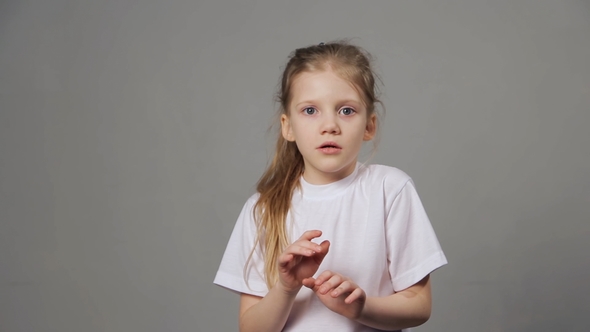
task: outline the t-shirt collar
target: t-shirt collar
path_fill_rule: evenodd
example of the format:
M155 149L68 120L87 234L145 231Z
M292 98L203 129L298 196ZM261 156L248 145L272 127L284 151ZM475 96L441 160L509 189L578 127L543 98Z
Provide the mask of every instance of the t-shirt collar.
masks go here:
M344 191L355 179L358 173L360 163L358 161L354 170L351 174L346 177L342 179L328 184L320 185L315 185L308 182L301 175L300 182L301 188L303 196L307 198L329 198L344 192Z

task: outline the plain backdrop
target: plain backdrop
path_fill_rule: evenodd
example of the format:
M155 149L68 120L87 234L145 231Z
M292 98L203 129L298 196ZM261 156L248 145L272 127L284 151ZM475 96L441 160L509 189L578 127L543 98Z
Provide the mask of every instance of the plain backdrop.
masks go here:
M35 0L0 0L0 332L40 331L237 331L238 296L211 283L237 216L268 162L275 134L267 131L275 111L274 93L288 54L295 48L346 37L371 52L383 81L382 96L386 111L380 127L381 141L371 162L396 166L412 176L450 264L432 274L434 305L431 320L414 331L587 331L590 306L590 2L577 0L277 1L106 0L102 1Z

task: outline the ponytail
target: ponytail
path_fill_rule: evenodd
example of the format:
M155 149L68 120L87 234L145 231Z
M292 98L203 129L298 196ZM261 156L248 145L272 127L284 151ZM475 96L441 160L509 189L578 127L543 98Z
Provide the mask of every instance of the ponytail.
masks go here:
M254 248L261 244L264 254L265 280L269 289L278 281L278 268L277 261L279 256L288 245L290 241L286 229L286 219L290 208L293 191L299 186L299 178L303 174L304 166L303 159L295 143L286 140L279 134L274 157L270 166L258 181L257 190L260 194L252 212L257 225L257 233ZM247 267L252 257L253 250L248 257Z

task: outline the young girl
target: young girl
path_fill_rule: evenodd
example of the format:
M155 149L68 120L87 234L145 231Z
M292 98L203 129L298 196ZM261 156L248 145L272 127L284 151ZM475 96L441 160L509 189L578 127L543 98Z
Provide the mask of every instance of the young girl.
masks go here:
M372 140L377 129L375 81L368 57L360 48L344 43L321 43L292 53L284 71L279 96L281 129L272 163L258 182L257 191L246 203L237 221L214 282L219 285L240 293L240 331L359 331L398 330L419 325L428 320L431 310L430 273L447 262L410 177L399 169L380 165L362 165L357 160L363 142Z

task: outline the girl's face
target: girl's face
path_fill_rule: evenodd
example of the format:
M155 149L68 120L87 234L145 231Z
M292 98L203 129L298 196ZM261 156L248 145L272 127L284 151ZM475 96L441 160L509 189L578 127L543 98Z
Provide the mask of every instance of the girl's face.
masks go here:
M286 140L295 142L304 159L305 169L303 176L306 181L313 184L325 184L337 181L351 174L355 169L357 158L363 142L370 140L374 137L376 129L376 117L374 113L369 116L360 96L351 83L339 77L331 70L312 72L304 72L295 77L291 89L292 98L288 108L288 114L281 115L281 123L282 135Z

